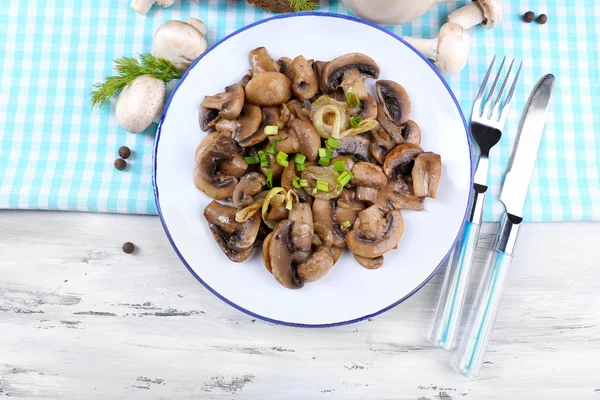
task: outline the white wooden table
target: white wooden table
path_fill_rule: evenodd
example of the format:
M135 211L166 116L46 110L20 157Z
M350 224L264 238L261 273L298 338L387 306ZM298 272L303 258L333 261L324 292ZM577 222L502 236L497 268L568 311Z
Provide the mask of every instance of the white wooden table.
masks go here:
M467 399L600 399L600 224L589 223L547 224L528 224L523 227L514 262L514 266L482 375L478 380L470 381L458 375L449 367L450 353L432 348L426 339L442 278L440 274L405 303L376 318L356 324L328 329L300 329L274 325L253 319L218 300L190 275L170 247L157 217L48 212L0 211L0 397L64 399L242 399ZM486 225L478 259L480 263L491 244L491 233L496 225ZM132 240L139 248L133 256L122 253L121 244Z

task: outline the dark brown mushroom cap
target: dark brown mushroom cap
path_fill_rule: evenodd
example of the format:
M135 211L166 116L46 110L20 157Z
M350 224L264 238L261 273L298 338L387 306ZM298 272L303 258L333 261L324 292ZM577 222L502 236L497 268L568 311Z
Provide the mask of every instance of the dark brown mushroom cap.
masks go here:
M215 109L205 108L207 107L201 107L199 114L199 124L202 131L208 131L215 126L216 123L219 118L219 111Z
M266 72L280 72L280 67L278 63L274 61L268 51L265 47L260 47L253 50L249 53L249 63L251 68L252 76L255 76L261 73Z
M381 256L396 247L403 233L404 226L402 217L400 212L395 210L388 212L384 218L381 210L376 204L359 213L358 226L346 234L346 242L348 247L353 253L366 258L375 258Z
M385 212L392 210L396 210L407 209L420 211L424 209L424 201L422 197L417 197L410 193L409 187L402 179L398 178L395 180L389 180L385 187L379 191L377 202L378 206Z
M222 132L227 134L237 141L243 141L247 139L257 132L263 119L261 108L251 104L245 104L238 116L234 119L230 119L222 118L216 122L215 126L217 131Z
M397 177L406 178L410 178L415 159L423 151L419 146L408 143L400 144L390 151L386 157L383 167L383 169L387 177L391 179L396 179Z
M380 166L366 162L356 162L352 168L353 179L349 182L355 186L361 186L373 188L377 190L383 188L387 182L387 178Z
M201 105L202 107L219 110L219 114L222 118L231 119L235 119L240 113L244 105L245 97L244 90L240 84L236 84L226 87L224 92L211 96L206 96Z
M261 106L278 106L290 100L292 96L292 81L286 76L278 72L264 72L253 77L247 84L245 90L246 98L247 102Z
M340 143L338 147L335 151L336 155L353 155L357 159L361 161L368 162L372 161L371 160L370 154L369 150L370 142L367 138L362 135L356 135L352 136L347 136L339 140Z
M286 220L279 223L276 227L270 240L269 249L269 254L271 269L273 275L277 281L287 288L294 289L301 288L303 284L296 271L292 263L292 255L293 251L291 236L291 232L294 222L289 220Z
M384 258L385 257L381 256L374 258L368 258L362 257L356 254L353 254L357 262L364 267L368 269L376 269L380 268L383 264Z
M373 59L361 53L350 53L336 58L325 65L322 70L321 75L322 85L323 83L325 93L332 93L340 86L345 72L352 69L357 69L361 74L374 79L378 79L380 71L378 66Z
M324 246L319 246L306 260L297 266L297 272L300 279L304 282L313 282L318 280L325 276L330 271L334 264L334 259L329 249Z
M435 198L442 172L441 159L440 155L430 152L425 152L417 155L412 172L413 188L416 196Z
M315 96L319 90L319 82L317 73L312 62L307 61L304 56L299 55L295 58L292 64L292 67L294 75L292 88L297 97L301 99L309 99Z
M331 239L332 243L331 242L332 247L341 248L345 248L344 235L335 220L335 215L334 204L335 200L331 201L329 200L315 199L312 206L313 220L315 223L315 233L317 233L317 222L329 231L332 235Z
M253 202L253 197L260 192L266 183L266 179L264 175L254 172L252 172L243 176L235 187L232 197L233 204L237 207L245 207L249 205Z
M321 137L310 122L302 120L296 118L290 121L288 124L290 131L294 133L298 139L301 153L306 157L308 161L315 161L318 157L318 151L321 146Z
M395 125L403 125L409 120L412 108L410 99L402 85L390 80L381 80L376 82L376 89L379 101L379 102L383 107L385 113Z

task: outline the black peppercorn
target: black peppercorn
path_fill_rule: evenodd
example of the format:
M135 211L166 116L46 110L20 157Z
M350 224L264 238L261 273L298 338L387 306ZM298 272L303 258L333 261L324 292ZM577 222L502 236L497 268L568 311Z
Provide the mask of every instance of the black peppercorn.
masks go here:
M123 252L127 254L131 254L133 253L135 249L135 245L134 244L130 242L127 242L123 244L122 248Z
M530 11L527 11L523 16L523 18L524 22L529 23L533 22L535 18L535 16L534 12Z
M123 159L125 159L129 158L131 154L131 150L126 146L123 146L119 148L118 152L119 156Z
M120 158L119 158L115 160L114 165L116 169L121 171L125 169L127 165L127 162L124 160Z
M546 14L540 14L538 17L537 22L542 25L546 23L548 19Z

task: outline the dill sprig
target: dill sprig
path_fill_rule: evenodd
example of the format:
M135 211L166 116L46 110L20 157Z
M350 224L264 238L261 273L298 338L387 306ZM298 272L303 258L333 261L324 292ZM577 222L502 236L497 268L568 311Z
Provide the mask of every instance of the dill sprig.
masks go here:
M290 4L292 7L296 12L307 11L311 11L315 9L318 5L318 3L312 1L306 0L290 0Z
M99 82L95 84L92 93L92 106L100 108L114 95L120 92L125 86L129 84L136 78L142 75L148 75L166 82L176 79L180 79L183 75L176 70L172 63L165 59L156 56L150 53L139 54L139 60L134 57L130 57L124 56L118 59L114 60L116 70L118 74L114 76L107 77L104 82Z

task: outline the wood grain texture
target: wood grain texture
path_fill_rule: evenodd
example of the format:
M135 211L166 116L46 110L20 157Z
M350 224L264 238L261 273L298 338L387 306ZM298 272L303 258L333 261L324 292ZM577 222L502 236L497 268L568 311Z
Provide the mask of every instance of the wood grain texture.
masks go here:
M228 306L209 292L188 273L171 249L157 217L69 213L0 211L0 397L43 399L284 399L516 399L521 398L576 399L600 398L600 245L600 223L528 224L522 227L512 272L481 378L470 382L448 367L452 354L430 347L427 338L442 279L441 273L405 303L371 320L347 326L324 329L302 329L279 326L256 320ZM476 260L481 262L490 246L495 225L485 225ZM132 240L139 248L132 256L122 253L121 244Z

